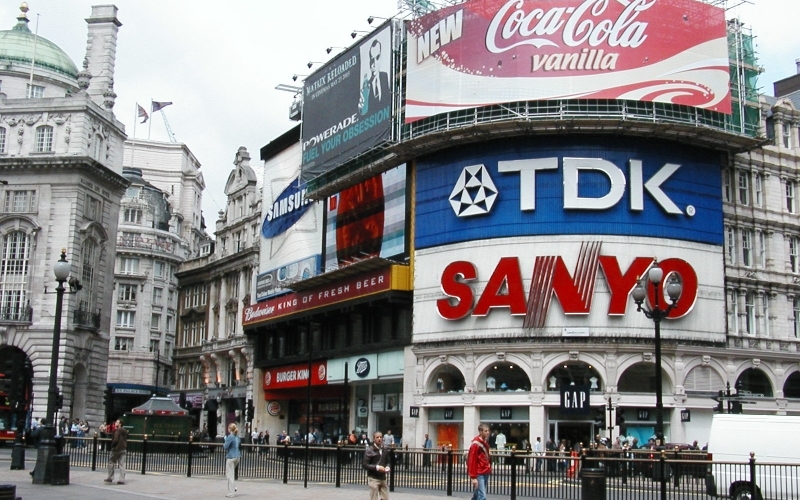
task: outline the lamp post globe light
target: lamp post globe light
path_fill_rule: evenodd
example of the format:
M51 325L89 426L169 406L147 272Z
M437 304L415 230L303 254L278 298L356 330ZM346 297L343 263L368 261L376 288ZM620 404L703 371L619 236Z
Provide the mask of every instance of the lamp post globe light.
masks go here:
M69 278L71 266L66 259L66 249L62 248L60 259L54 266L54 273L58 285L55 290L56 296L56 301L50 371L47 402L45 433L37 454L36 464L33 473L33 484L48 484L53 483L53 457L56 453L55 444L55 417L58 394L57 380L58 358L60 340L63 297L66 290L64 284Z
M666 288L670 302L663 307L661 303L664 299L662 286L663 272L656 260L647 272L646 278L638 282L632 293L633 298L637 306L637 311L641 312L648 318L653 320L655 332L655 353L656 373L655 377L656 391L656 445L658 450L664 450L664 437L662 371L660 325L662 320L667 317L676 305L682 291L682 287L677 275L672 274ZM661 489L661 496L662 500L666 498L666 482L662 480ZM650 307L644 307L644 302L649 294L651 298Z
M667 317L676 305L682 291L682 287L676 275L672 275L666 289L670 302L662 309L663 293L662 287L663 271L655 261L648 271L645 280L640 281L633 290L632 295L637 306L637 311L644 313L646 317L653 320L655 332L655 352L656 372L655 376L656 392L656 446L664 446L663 400L662 377L661 342L660 325L662 320ZM645 307L644 302L651 290L652 307Z

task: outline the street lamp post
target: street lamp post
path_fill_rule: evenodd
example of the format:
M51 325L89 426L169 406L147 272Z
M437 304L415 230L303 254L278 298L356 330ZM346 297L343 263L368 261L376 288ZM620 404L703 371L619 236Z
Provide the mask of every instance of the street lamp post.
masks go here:
M656 261L647 272L647 283L653 287L649 289L642 282L638 282L632 293L634 300L637 305L637 311L641 312L648 318L653 320L655 332L655 352L656 374L655 378L656 390L656 444L657 450L664 450L664 429L663 406L661 339L660 325L662 320L667 317L676 305L683 288L674 273L666 287L670 302L662 310L661 303L664 297L661 285L663 272ZM652 290L652 307L648 308L643 307L644 302L650 290ZM666 500L666 481L661 476L661 499ZM661 471L662 475L666 471Z
M66 259L66 249L62 248L60 259L54 266L54 272L58 285L56 289L56 305L53 334L53 339L47 403L45 432L37 454L37 459L33 476L33 484L51 484L53 477L53 457L56 453L55 442L55 415L59 389L57 383L58 358L60 342L63 297L66 290L64 283L68 280L71 268Z

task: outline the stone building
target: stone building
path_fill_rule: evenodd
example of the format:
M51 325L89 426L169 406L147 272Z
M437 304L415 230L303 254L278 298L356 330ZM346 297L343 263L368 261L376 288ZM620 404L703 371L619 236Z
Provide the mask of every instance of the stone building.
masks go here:
M80 69L59 47L42 36L35 36L28 27L27 7L24 3L14 28L0 32L0 78L3 82L0 97L0 235L3 255L0 276L0 362L6 375L10 366L23 366L23 407L31 418L45 417L50 369L56 301L53 267L64 248L71 267L71 277L79 280L83 289L73 286L64 297L58 360L57 383L65 399L61 414L86 419L96 425L102 418L102 398L106 375L114 280L113 269L120 202L128 183L122 173L125 130L112 111L116 95L113 88L114 67L118 28L117 9L114 5L94 6L88 19L87 53ZM3 407L0 412L4 428L10 428L14 417ZM5 385L0 392L10 392Z

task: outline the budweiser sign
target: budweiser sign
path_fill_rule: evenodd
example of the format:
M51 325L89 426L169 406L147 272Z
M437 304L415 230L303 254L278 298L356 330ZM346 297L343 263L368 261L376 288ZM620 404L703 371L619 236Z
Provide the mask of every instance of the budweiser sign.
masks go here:
M618 99L653 101L687 105L731 113L726 28L723 10L694 0L474 0L437 11L409 23L408 33L407 122L447 111L511 101L553 99Z

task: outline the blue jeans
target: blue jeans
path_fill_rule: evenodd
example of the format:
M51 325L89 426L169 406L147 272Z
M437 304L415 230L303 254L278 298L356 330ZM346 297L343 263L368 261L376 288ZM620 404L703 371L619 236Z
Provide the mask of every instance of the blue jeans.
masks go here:
M487 496L486 497L487 491L489 474L477 475L478 485L473 494L472 500L486 500Z

